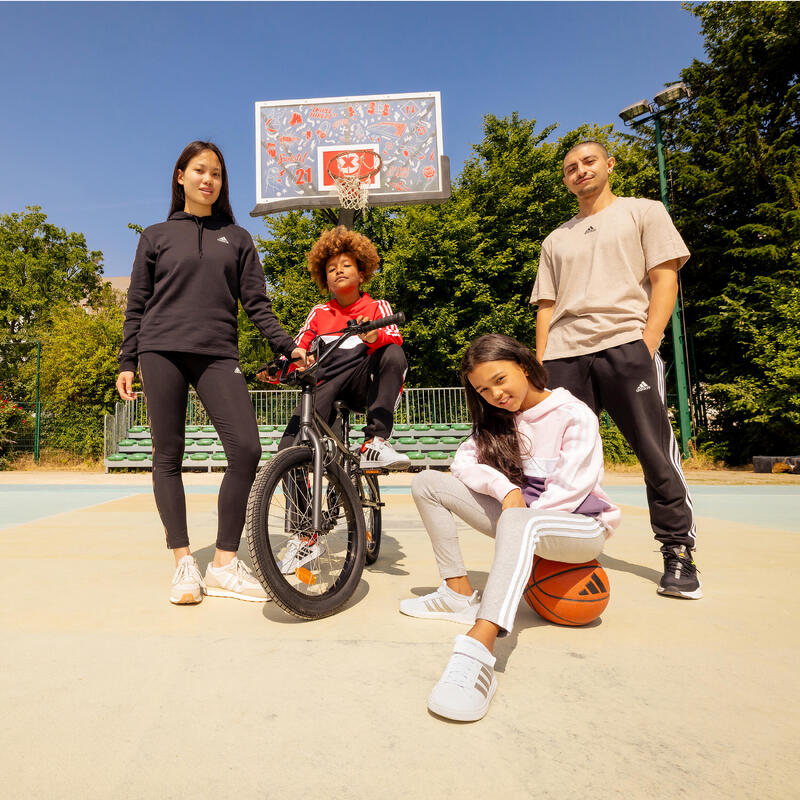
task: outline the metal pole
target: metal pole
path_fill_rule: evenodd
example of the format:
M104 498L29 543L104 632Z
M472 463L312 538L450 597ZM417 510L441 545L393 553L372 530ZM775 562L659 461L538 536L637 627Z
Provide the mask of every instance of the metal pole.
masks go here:
M671 328L678 401L679 422L681 451L684 458L690 457L691 453L689 444L692 436L690 415L686 361L684 355L685 351L682 327L680 317L680 306L677 299L671 317ZM654 123L661 196L662 201L669 214L669 208L664 151L659 116L655 113L652 118Z
M40 371L41 349L41 342L37 342L37 356L36 379L35 412L34 456L35 464L39 464L40 440L40 423L41 417L40 394Z

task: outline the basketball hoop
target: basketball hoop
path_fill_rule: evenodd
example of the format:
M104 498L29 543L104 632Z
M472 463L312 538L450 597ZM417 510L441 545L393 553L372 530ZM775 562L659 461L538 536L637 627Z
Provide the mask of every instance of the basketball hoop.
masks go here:
M337 189L341 208L351 210L363 210L367 206L371 179L379 172L382 166L382 160L379 154L371 149L360 151L344 151L331 158L326 165L327 174L333 181Z

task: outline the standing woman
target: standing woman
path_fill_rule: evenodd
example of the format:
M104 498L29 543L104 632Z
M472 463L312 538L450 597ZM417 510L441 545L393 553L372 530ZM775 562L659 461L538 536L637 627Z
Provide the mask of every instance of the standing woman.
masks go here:
M169 600L177 604L200 603L203 594L264 602L267 597L262 587L236 555L245 519L246 502L261 455L257 423L247 386L238 362L237 314L239 302L275 352L304 361L305 354L282 328L265 293L265 278L250 233L236 225L228 197L228 180L223 155L214 143L194 141L183 150L175 165L172 180L172 201L168 219L143 230L133 265L119 359L118 392L124 400L133 400L132 385L138 363L150 418L153 443L153 480L155 500L166 532L167 547L173 551L177 565ZM182 472L188 387L194 386L222 441L228 463L219 491L217 549L203 579L189 546Z

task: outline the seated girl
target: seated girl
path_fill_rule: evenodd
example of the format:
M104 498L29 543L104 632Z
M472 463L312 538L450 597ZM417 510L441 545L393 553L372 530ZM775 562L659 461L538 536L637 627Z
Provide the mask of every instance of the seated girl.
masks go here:
M448 620L472 625L465 635L458 635L447 668L429 696L428 708L439 716L461 721L474 721L483 717L496 690L493 650L496 638L511 631L518 606L528 582L535 553L548 560L582 564L598 556L621 515L602 489L603 457L597 415L564 389L546 390L547 372L525 345L504 335L488 334L473 341L462 359L461 374L473 423L472 436L459 447L449 474L433 471L420 472L412 481L412 494L430 538L443 584L432 594L401 601L400 612L413 617ZM496 537L494 559L482 598L473 590L460 551L454 514L482 533Z

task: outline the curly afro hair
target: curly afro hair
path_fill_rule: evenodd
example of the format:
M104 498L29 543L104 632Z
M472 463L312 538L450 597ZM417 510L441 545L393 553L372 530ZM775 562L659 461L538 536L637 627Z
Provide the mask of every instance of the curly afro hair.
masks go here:
M323 292L327 290L326 265L328 260L332 257L347 252L353 253L358 264L359 270L363 271L365 283L373 276L379 267L380 259L373 243L369 238L340 225L324 232L313 246L307 257L309 273Z

